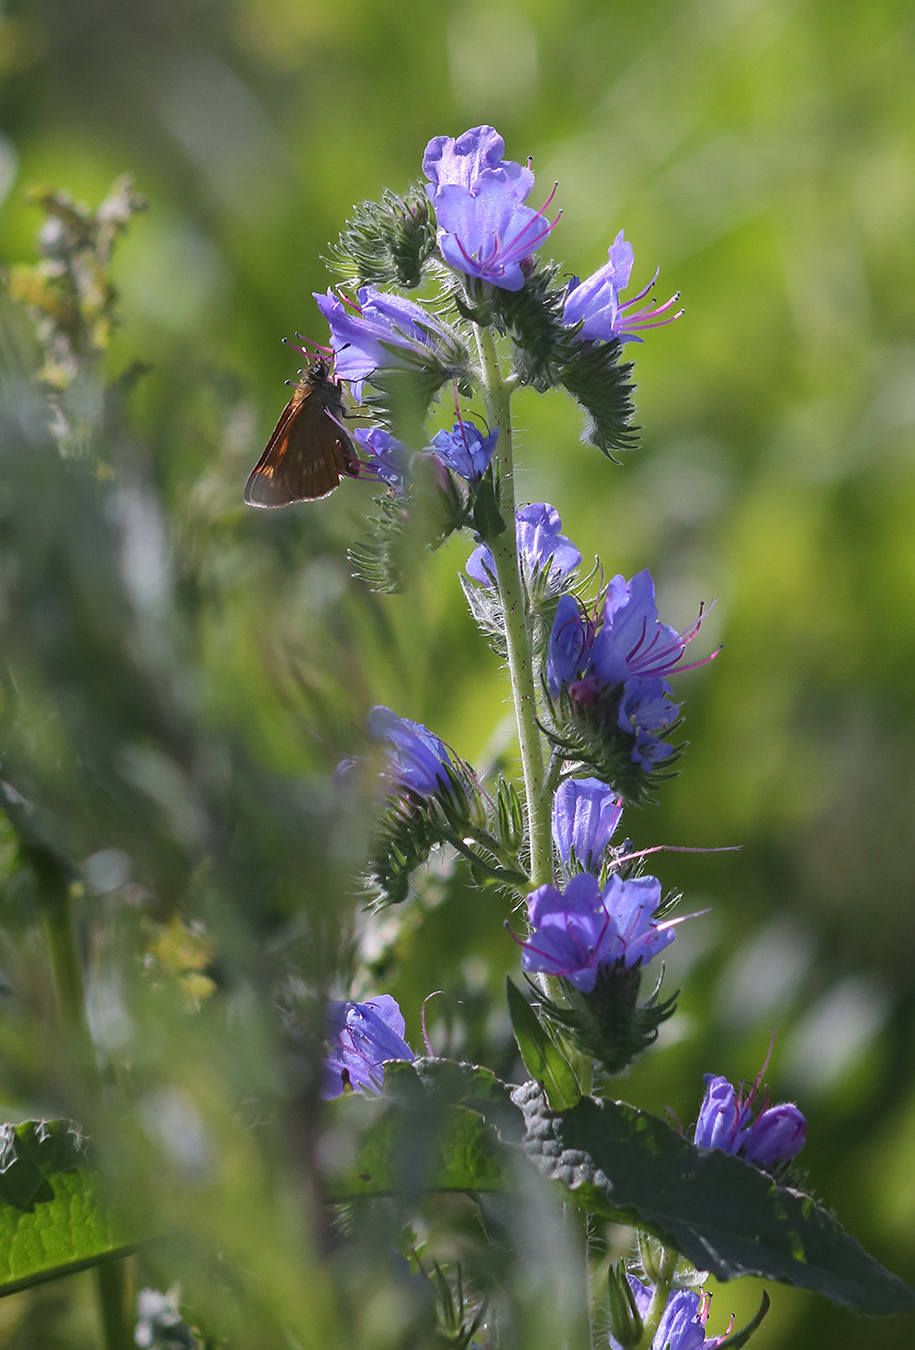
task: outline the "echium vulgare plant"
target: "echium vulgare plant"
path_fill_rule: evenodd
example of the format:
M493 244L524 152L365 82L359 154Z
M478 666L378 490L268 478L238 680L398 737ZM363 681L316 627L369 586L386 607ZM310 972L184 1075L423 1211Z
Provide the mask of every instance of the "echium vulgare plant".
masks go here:
M397 590L406 569L455 531L470 531L475 545L460 580L472 615L507 667L517 729L522 781L486 781L433 731L379 705L367 717L380 801L365 880L376 908L409 901L415 873L440 848L467 864L473 884L509 900L510 920L492 910L519 947L526 992L508 980L508 1013L529 1081L513 1089L479 1067L413 1052L396 1002L380 989L363 1001L336 1000L327 1008L324 1095L357 1136L357 1159L325 1182L334 1199L391 1195L416 1208L422 1191L462 1190L476 1196L492 1256L476 1260L465 1318L463 1274L435 1263L433 1280L414 1245L404 1252L415 1273L428 1278L446 1334L458 1345L515 1345L524 1321L506 1252L527 1251L526 1219L515 1203L521 1167L553 1182L564 1203L563 1260L579 1267L560 1296L563 1344L670 1350L744 1344L766 1313L768 1296L748 1327L707 1337L707 1272L722 1281L747 1273L810 1288L860 1311L882 1312L912 1308L913 1292L872 1260L804 1190L793 1162L807 1133L804 1117L793 1103L752 1108L755 1095L710 1074L695 1125L685 1131L612 1098L620 1074L651 1045L675 1010L676 993L661 993L660 956L689 916L646 870L646 856L618 837L626 807L652 801L683 751L678 677L718 655L695 650L703 612L683 631L660 619L651 573L581 576L582 557L552 503L517 503L511 401L517 389L563 390L581 405L586 439L609 459L635 446L632 365L625 355L652 330L680 318L676 295L657 304L653 279L629 296L635 251L620 230L609 245L607 262L583 282L543 256L558 232L557 189L539 190L531 165L508 160L496 129L481 126L430 140L422 160L423 182L359 208L331 255L344 283L314 298L331 331L319 358L371 424L354 433L349 473L381 484L370 536L350 551L357 575L378 591ZM456 406L454 425L429 437L424 422L440 393ZM630 1225L631 1249L611 1262L601 1220ZM485 1195L503 1193L497 1218ZM317 453L290 441L286 454Z
M808 1192L797 1160L808 1126L797 1104L769 1100L762 1078L733 1084L712 1063L680 1126L620 1100L626 1071L674 1016L677 992L663 986L663 962L682 925L704 921L648 871L656 848L635 849L625 836L633 806L651 804L683 756L680 675L711 660L700 604L683 630L662 620L650 571L588 570L554 503L516 501L512 401L516 390L561 391L582 409L585 439L611 461L636 445L630 355L654 328L678 319L677 302L637 287L633 247L616 229L604 264L583 281L544 256L561 231L554 199L488 126L430 140L417 184L358 207L331 253L342 283L316 298L328 326L249 481L248 500L261 507L318 499L351 478L371 481L376 510L349 558L379 620L394 591L450 536L465 533L461 586L472 616L508 671L521 774L472 765L461 747L378 699L325 794L266 772L239 736L213 741L228 700L221 684L210 703L185 654L198 646L197 585L174 586L192 601L193 641L164 620L169 568L154 495L118 426L134 368L103 388L98 382L116 299L105 272L113 241L141 204L125 180L95 212L62 193L46 194L41 263L11 278L39 322L48 435L41 432L40 403L0 340L0 870L4 1092L37 1105L34 1120L0 1123L0 1297L91 1269L108 1350L139 1346L193 1350L420 1350L451 1345L466 1350L682 1350L744 1344L767 1313L768 1293L747 1326L732 1325L706 1285L750 1275L811 1290L860 1313L913 1311L915 1292L870 1257ZM422 1008L397 1005L396 962L415 933L452 947L446 969L465 972L462 1017L481 1064L433 1054ZM489 968L461 938L473 924L479 943L517 967L503 1010L470 1000ZM58 1026L30 987L37 964L39 918ZM354 942L340 898L357 871L367 914ZM468 901L468 924L445 930L457 900ZM15 1344L64 1343L39 1331Z

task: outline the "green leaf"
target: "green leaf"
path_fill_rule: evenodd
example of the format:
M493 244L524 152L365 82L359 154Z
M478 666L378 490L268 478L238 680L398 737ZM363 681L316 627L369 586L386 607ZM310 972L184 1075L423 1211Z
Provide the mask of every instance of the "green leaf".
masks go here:
M98 1177L89 1167L77 1127L68 1121L54 1120L0 1126L0 1297L41 1282L57 1278L127 1254L132 1248L101 1199Z
M536 1082L542 1086L553 1109L560 1111L573 1107L581 1099L581 1091L573 1070L540 1022L531 1006L509 977L505 977L508 1003L513 1032L525 1066Z
M348 1100L338 1106L336 1129L354 1129L361 1137L353 1165L344 1172L328 1177L328 1195L333 1200L398 1193L415 1194L425 1191L491 1192L507 1189L507 1180L498 1137L477 1112L463 1106L451 1106L444 1113L430 1112L431 1119L403 1106Z
M576 1107L561 1114L551 1111L544 1093L531 1082L516 1090L512 1098L526 1116L525 1152L543 1175L561 1182L582 1208L623 1223L639 1223L722 1282L749 1274L812 1290L860 1313L887 1314L915 1310L915 1291L880 1265L808 1195L776 1184L771 1178L740 1159L724 1153L697 1149L660 1119L622 1103L583 1098Z
M354 1159L327 1177L327 1192L335 1200L397 1192L416 1195L423 1191L491 1192L508 1190L508 1160L504 1140L521 1141L521 1115L511 1098L512 1089L487 1069L475 1065L430 1057L411 1062L390 1061L385 1067L384 1097L374 1101L352 1093L329 1106L328 1156Z

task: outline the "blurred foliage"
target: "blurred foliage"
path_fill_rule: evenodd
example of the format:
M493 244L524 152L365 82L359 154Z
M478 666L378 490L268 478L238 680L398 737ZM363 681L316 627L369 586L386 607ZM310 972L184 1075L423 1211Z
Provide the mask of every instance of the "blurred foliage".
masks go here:
M443 864L402 912L365 916L353 884L365 843L337 807L326 774L357 745L364 709L377 700L428 724L478 767L511 764L498 662L472 627L455 574L467 551L453 540L399 596L374 597L349 579L345 548L362 530L371 490L348 482L329 502L273 514L245 511L240 490L284 401L285 335L326 336L309 295L332 281L322 261L356 200L407 189L429 136L491 120L517 160L531 153L543 198L556 178L564 216L550 243L565 269L586 276L622 226L636 249L635 281L682 289L687 317L633 350L643 447L617 467L583 444L572 400L519 395L520 497L556 503L568 535L610 573L653 566L665 616L685 626L702 598L718 597L702 631L726 648L711 668L691 676L681 777L623 823L637 844L742 844L741 854L659 856L658 875L711 914L681 930L667 979L682 988L678 1016L624 1086L637 1105L693 1119L705 1070L753 1078L774 1027L773 1096L797 1096L811 1124L803 1163L844 1224L900 1276L915 1277L915 920L909 899L915 843L908 821L915 788L915 437L915 161L914 11L900 0L673 0L434 1L421 7L353 0L170 0L148 7L103 0L9 0L0 18L0 263L32 266L41 217L24 188L44 182L95 208L125 170L150 206L118 243L112 270L121 321L81 388L79 409L93 426L110 385L137 360L153 367L106 423L105 444L63 464L33 381L44 358L25 314L4 303L0 549L4 777L26 804L32 827L79 875L93 1031L111 1075L126 1078L135 1110L130 1128L95 1115L50 1028L51 987L33 917L36 880L9 831L2 832L2 1093L7 1117L77 1115L109 1142L113 1173L172 1236L146 1256L137 1280L167 1289L177 1269L200 1322L249 1344L279 1307L302 1345L406 1345L407 1271L378 1265L369 1231L334 1257L342 1314L284 1179L316 1145L307 1107L314 1041L278 1037L275 1002L307 1028L331 967L343 992L394 992L416 1045L424 996L433 1046L516 1074L502 983L517 962L498 901ZM805 1294L778 1288L755 1347L909 1346L907 1324L862 1322ZM83 1278L0 1303L0 1346L92 1346L96 1338ZM525 1312L531 1346L555 1344L556 1317L533 1250L509 1295ZM472 1216L427 1217L427 1263L457 1259L473 1282ZM751 1281L719 1291L712 1327L752 1317L760 1292ZM524 1221L532 1244L558 1238L539 1210Z

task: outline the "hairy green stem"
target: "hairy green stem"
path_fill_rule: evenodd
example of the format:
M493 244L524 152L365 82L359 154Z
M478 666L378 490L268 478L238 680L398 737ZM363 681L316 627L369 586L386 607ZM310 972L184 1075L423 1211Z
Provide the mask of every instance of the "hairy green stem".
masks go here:
M537 700L533 668L530 624L521 580L517 550L510 403L511 391L502 375L491 330L477 326L476 335L483 384L482 389L491 430L499 430L496 455L499 470L500 510L507 529L489 544L493 557L503 610L510 679L517 726L527 809L531 883L534 888L553 881L552 847L550 821L550 797L545 785L542 739L537 720Z
M103 1090L86 1013L84 984L76 934L70 883L63 863L47 850L35 849L30 859L39 887L43 920L53 978L60 1036L66 1053L79 1067L92 1096L101 1104ZM132 1320L127 1299L127 1271L125 1261L100 1264L94 1272L103 1332L103 1350L129 1350L134 1345Z

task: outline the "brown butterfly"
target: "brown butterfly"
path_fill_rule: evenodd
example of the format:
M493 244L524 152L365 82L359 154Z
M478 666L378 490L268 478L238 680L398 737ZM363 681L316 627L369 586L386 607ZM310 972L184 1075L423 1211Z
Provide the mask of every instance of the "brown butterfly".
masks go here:
M353 441L337 420L346 415L340 382L331 375L328 362L317 358L301 375L292 397L282 413L263 453L247 480L244 493L245 503L258 507L271 508L325 497L337 487L342 476L359 476L359 461Z

